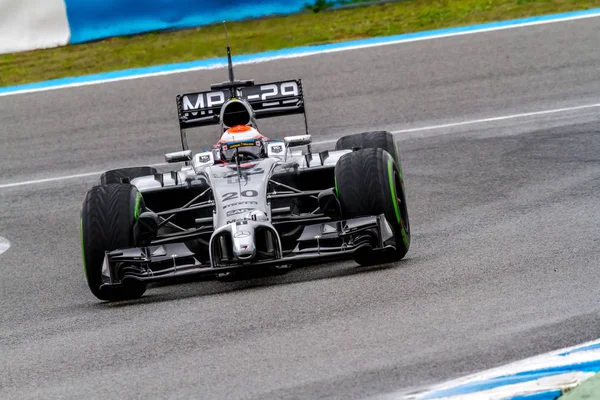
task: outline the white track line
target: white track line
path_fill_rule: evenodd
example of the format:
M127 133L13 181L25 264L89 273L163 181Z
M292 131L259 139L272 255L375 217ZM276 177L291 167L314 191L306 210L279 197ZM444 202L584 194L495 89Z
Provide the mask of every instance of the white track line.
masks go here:
M0 236L0 254L1 254L7 251L10 247L10 242L5 238Z
M547 115L573 111L596 108L600 108L600 103L570 107L532 112L508 115L504 116L479 119L445 124L428 126L392 131L391 133L395 135L451 128L472 125L523 118ZM104 171L92 172L56 177L4 184L0 184L0 189L31 185L57 181L81 178L97 175L101 175ZM314 145L332 143L337 141L337 139L332 139L323 141L313 142ZM163 163L150 165L153 166L163 166L169 164Z
M18 182L0 185L0 189L37 184L62 180L66 180L86 177L90 176L99 175L103 172L89 172L91 173L86 173L70 175L58 177L47 178L43 179L26 181L22 182Z
M57 181L73 179L94 176L99 176L106 171L97 171L95 172L84 173L64 176L63 176L34 180L4 184L0 185L0 189L31 185ZM158 164L151 164L152 167L168 165L167 163L160 163Z
M395 135L443 129L473 125L501 121L554 114L573 111L596 108L600 108L600 103L585 105L563 108L532 112L509 115L497 117L486 118L452 123L413 128L391 131L391 133ZM332 139L318 142L312 142L315 144L335 143L339 139ZM397 139L402 140L402 137Z
M567 112L600 107L600 103L585 105L563 108L555 109L533 112L516 114L504 116L480 119L446 124L430 126L393 131L392 133L395 134L410 133L424 131L457 127L500 121L537 116Z

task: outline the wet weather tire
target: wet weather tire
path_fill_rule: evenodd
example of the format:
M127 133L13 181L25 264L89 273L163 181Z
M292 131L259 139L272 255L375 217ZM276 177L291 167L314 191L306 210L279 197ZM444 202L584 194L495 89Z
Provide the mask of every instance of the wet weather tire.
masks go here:
M103 185L115 184L124 183L130 183L130 181L138 177L152 175L157 173L156 168L152 167L145 166L143 167L136 167L124 168L106 171L107 172L103 173L100 179L100 184Z
M343 218L351 218L384 214L393 230L396 250L392 252L382 253L361 252L355 254L355 261L363 266L387 263L398 261L404 257L410 248L410 230L402 176L399 168L390 153L382 149L368 148L343 155L338 161L335 168L336 192L341 205Z
M133 227L139 215L144 210L144 201L136 187L128 184L97 185L89 190L83 202L81 217L81 242L85 276L89 287L92 293L101 300L117 301L138 298L142 296L146 289L144 284L139 282L133 282L114 290L104 292L99 290L102 283L101 273L105 252L121 248L131 247L133 243Z

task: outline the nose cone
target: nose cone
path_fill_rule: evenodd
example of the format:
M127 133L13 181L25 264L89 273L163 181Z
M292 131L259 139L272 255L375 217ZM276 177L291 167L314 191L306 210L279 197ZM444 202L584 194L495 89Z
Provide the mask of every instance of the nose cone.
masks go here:
M254 231L253 227L244 227L233 232L233 250L236 257L241 260L245 260L252 259L256 255L256 251L254 235Z

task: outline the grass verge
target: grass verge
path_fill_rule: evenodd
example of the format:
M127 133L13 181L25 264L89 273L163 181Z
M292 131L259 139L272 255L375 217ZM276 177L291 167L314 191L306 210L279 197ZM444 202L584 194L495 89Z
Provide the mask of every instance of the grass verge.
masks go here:
M597 374L586 380L574 388L566 392L556 400L591 400L600 398L600 373Z
M600 7L600 0L407 0L402 2L316 13L302 13L288 16L228 23L231 44L234 54L243 54L306 45L322 44L364 38L397 34L525 17ZM213 25L192 29L114 38L96 42L50 49L0 55L0 87L66 77L155 65L182 62L224 56L224 38L222 25Z

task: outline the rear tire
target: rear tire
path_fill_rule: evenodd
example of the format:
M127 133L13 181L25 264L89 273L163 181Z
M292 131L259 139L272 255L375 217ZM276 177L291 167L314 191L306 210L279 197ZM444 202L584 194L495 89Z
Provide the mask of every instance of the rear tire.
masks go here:
M100 184L104 185L126 183L130 183L130 181L138 177L152 175L157 173L156 168L152 167L145 166L143 167L133 167L117 169L107 171L101 175L100 180Z
M87 193L83 203L80 222L82 255L86 280L91 291L96 297L102 300L114 301L132 299L141 297L146 289L145 283L137 282L129 283L119 289L101 292L99 287L103 284L101 273L105 252L121 248L133 247L133 227L144 208L144 201L136 187L128 184L109 184L92 187Z
M398 261L406 255L410 246L410 230L406 203L401 173L391 154L383 149L368 148L343 155L338 161L335 168L336 192L341 205L343 218L350 218L384 214L394 233L396 248L395 252L375 254L369 251L355 254L355 261L363 266L373 265Z

